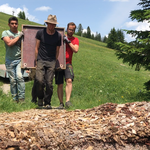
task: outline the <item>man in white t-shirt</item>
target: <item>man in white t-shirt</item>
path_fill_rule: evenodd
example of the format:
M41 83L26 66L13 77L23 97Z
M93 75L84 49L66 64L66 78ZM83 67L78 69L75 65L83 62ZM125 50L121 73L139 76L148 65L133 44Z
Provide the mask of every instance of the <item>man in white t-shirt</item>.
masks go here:
M14 101L17 102L21 101L20 102L24 101L25 97L25 85L23 75L23 71L21 68L21 39L23 35L23 32L18 31L18 20L17 18L13 16L8 19L8 26L11 28L8 30L6 30L2 32L2 36L1 38L5 43L6 52L5 61L6 68L9 76L11 93Z

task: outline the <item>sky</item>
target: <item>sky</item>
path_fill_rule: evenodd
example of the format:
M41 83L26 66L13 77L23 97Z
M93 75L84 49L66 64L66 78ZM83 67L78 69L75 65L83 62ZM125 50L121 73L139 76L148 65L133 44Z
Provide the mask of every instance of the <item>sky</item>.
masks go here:
M102 38L109 35L111 28L115 28L116 30L120 29L133 30L140 30L144 31L146 30L150 30L150 23L146 22L140 23L133 21L129 18L130 12L133 10L141 9L141 6L136 5L141 1L139 0L77 0L73 1L69 0L0 0L0 12L2 12L13 15L13 11L15 16L21 11L24 11L26 16L29 20L37 23L44 24L44 20L47 20L47 18L49 14L56 15L58 24L58 27L66 27L69 22L74 22L77 26L77 28L80 23L81 24L85 32L86 32L87 27L89 26L91 30L91 33L96 34L96 32L100 33ZM129 35L125 34L125 40L128 42L135 40Z

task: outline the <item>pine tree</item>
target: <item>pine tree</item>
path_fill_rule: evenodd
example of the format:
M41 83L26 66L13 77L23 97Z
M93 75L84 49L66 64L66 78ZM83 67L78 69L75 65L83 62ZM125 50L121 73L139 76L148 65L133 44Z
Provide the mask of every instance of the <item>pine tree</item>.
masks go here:
M123 31L118 29L116 32L117 32L117 42L125 43L125 37ZM116 44L115 47L116 50L120 50L120 46Z
M123 31L118 29L117 32L117 41L120 42L124 43L126 41L124 40L125 38Z
M96 31L95 40L100 41L101 41L101 34L97 32Z
M115 44L117 41L117 33L114 27L113 30L112 28L108 36L107 43L107 47L110 48L115 49L116 48L116 44Z
M98 37L98 41L101 41L101 34L99 32Z
M79 24L77 29L77 33L76 34L80 36L82 35L83 28L81 24Z
M87 35L86 36L87 38L91 38L91 31L89 25L87 28Z
M27 20L28 20L28 18L26 19L25 12L23 10L21 13L21 10L18 14L18 17L22 19Z
M22 19L22 13L21 10L18 14L18 17Z
M82 37L87 37L87 33L85 32L83 32L82 35Z
M91 40L92 38L94 41L95 38L93 33L91 36Z
M150 32L148 31L142 31L130 30L126 30L127 34L131 34L134 38L135 36L135 41L130 42L129 44L119 43L118 44L120 48L120 49L116 54L118 58L119 59L123 59L124 64L125 63L127 63L131 66L135 66L135 70L140 70L141 67L143 67L147 70L150 70ZM142 22L147 20L148 22L150 19L150 0L140 0L141 2L137 4L139 5L143 8L142 9L136 10L131 11L130 14L130 18L133 20L137 20L138 22Z
M107 43L107 39L108 39L105 35L102 41L105 43Z
M25 12L23 10L22 15L23 18L22 19L26 20Z

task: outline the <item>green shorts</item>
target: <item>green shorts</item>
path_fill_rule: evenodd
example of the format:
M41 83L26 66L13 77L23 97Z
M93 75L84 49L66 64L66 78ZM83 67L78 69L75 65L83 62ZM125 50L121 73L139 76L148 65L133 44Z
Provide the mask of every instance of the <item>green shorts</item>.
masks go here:
M67 64L66 67L66 69L64 70L59 71L55 70L55 84L63 84L64 82L64 77L66 81L67 78L68 79L72 79L73 82L74 77L73 68L71 64Z

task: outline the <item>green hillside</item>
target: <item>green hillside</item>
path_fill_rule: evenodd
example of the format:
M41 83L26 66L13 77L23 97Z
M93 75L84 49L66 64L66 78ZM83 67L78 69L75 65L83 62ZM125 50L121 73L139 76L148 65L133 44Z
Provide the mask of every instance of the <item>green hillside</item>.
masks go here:
M75 78L73 84L73 89L71 99L73 106L71 109L82 109L91 108L108 102L117 103L123 103L139 101L149 101L149 96L144 88L143 84L149 80L149 72L142 70L137 72L132 68L127 65L129 64L123 64L121 60L118 60L115 54L115 50L107 48L105 43L100 42L85 38L76 36L79 38L80 45L79 46L79 52L73 56L73 63ZM27 109L35 108L37 106L30 102L31 100L31 92L33 81L27 81L26 84L26 103L20 106L20 104L14 104L11 100L11 96L0 93L0 111L6 111L10 112L15 111L21 111ZM9 16L0 12L0 22L2 22L0 26L0 31L4 30L8 28L6 25ZM54 93L52 99L52 106L59 106L59 101L57 97L57 88L54 83ZM4 53L5 51L3 42L1 40L0 47L1 48L0 55L0 61L3 62L4 60ZM35 24L35 23L19 19L19 24ZM64 87L64 102L65 100L65 85Z

